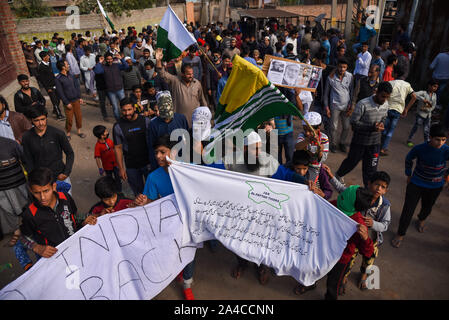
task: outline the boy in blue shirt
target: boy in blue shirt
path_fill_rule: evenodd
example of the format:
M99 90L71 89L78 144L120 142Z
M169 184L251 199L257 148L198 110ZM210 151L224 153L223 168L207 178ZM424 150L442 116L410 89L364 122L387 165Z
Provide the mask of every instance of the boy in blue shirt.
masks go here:
M175 141L170 141L170 135L163 135L158 137L153 145L156 159L159 167L148 175L145 185L143 193L138 195L135 200L134 203L139 206L143 206L156 200L174 193L174 191L168 171L168 166L171 164L166 160L167 155L171 159L175 159L175 154L171 152L173 147L179 142ZM194 300L194 296L191 287L193 281L194 261L192 261L183 270L182 275L184 282L184 295L186 300Z
M422 199L422 205L416 226L419 232L423 234L425 227L425 219L430 215L432 208L436 201L445 183L449 181L448 171L446 165L449 158L449 146L446 145L446 133L444 127L440 125L433 125L430 129L430 141L416 146L407 154L405 162L405 173L407 177L407 186L405 198L397 234L392 241L393 247L398 248L401 244L411 221L416 207L421 197ZM413 160L417 157L417 162L412 175Z

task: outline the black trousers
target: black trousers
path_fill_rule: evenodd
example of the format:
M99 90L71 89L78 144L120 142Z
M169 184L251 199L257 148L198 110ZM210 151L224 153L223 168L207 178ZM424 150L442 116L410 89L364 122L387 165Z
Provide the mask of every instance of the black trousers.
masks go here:
M350 264L345 264L338 262L331 270L328 274L327 277L327 290L325 296L325 300L337 300L341 284L344 277L346 273L347 267Z
M103 118L105 118L107 117L106 104L106 100L107 94L106 90L98 90L97 88L97 94L99 99L99 103L100 105L101 111Z
M46 90L54 107L59 107L60 100L56 92L56 89L51 89L51 91Z
M368 182L371 175L377 171L378 160L379 158L380 144L376 145L371 145L367 146L353 143L351 143L349 152L347 157L341 164L339 168L336 172L338 176L342 177L351 171L356 167L360 160L363 160L362 165L363 181L366 187Z
M401 216L398 229L398 236L405 236L408 228L411 222L414 212L417 206L420 199L422 199L420 212L417 218L421 221L424 221L430 214L433 206L443 188L443 187L432 189L422 187L418 186L413 183L409 183L407 186L405 198Z

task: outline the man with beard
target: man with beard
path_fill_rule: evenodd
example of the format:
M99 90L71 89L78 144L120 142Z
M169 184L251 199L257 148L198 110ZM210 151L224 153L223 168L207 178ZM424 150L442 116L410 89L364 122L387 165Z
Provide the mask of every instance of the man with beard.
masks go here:
M45 107L46 102L40 91L36 88L29 86L30 82L28 76L24 74L19 74L17 79L21 87L15 94L14 97L15 110L23 114L29 118L29 113L31 109L39 107Z
M190 46L188 50L189 54L184 59L183 57L182 63L183 65L187 64L191 65L191 66L193 70L194 78L201 82L203 73L202 62L200 57L196 55L197 50L193 44L192 46Z
M181 78L172 75L165 71L162 65L163 53L161 48L156 49L156 70L162 78L169 86L170 90L173 94L173 103L175 112L183 114L189 122L189 127L191 124L191 117L194 109L200 106L206 105L206 101L203 94L203 90L200 81L194 78L194 74L192 66L188 64L183 64L181 68Z
M145 78L145 63L148 61L152 61L151 57L150 50L145 48L143 51L142 56L141 55L138 61L139 63L139 70L142 76Z
M150 119L139 115L135 112L135 108L130 98L123 98L120 102L122 117L113 125L113 136L114 148L119 169L119 175L124 181L128 181L131 188L136 196L142 192L144 188L144 181L148 175L150 168L149 164L150 162L148 146L149 146L149 133Z
M121 59L120 54L116 53L115 58L122 63L115 63L113 54L109 52L105 54L105 62L106 62L103 66L103 71L107 90L107 94L113 108L113 112L117 121L120 117L119 107L119 103L125 96L123 81L121 74L121 70L124 70L128 68L128 64L123 60L119 60ZM99 69L97 73L102 73Z
M23 134L31 128L32 126L30 122L23 114L15 112L9 110L7 102L4 97L0 95L0 137L2 137L17 141L19 144L21 143Z
M231 47L224 50L223 53L229 55L231 60L234 56L235 54L240 55L240 51L237 47L236 49L236 38L231 38L230 46Z

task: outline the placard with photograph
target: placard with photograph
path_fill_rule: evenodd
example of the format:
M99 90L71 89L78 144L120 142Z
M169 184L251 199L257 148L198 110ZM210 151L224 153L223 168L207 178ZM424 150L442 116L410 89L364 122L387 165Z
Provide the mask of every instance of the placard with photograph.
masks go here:
M322 68L317 66L301 63L291 60L269 55L266 55L262 69L270 82L274 85L291 88L301 88L301 89L314 92L316 89L320 80L322 72Z

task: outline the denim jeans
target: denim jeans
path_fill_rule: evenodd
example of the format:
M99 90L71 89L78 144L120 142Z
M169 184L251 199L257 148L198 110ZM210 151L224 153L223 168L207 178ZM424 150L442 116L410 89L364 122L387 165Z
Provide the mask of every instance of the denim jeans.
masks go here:
M128 178L128 183L130 186L135 195L136 196L144 191L145 181L150 171L149 166L150 165L140 168L127 168L126 171Z
M410 143L419 126L423 126L424 139L424 143L429 141L430 123L431 121L430 117L424 118L418 115L416 115L416 119L414 125L411 130L407 141Z
M112 105L113 109L114 117L117 119L115 120L119 120L120 116L120 114L119 109L120 111L119 104L121 99L125 98L125 94L124 89L122 89L114 92L109 92L108 90L107 94Z
M283 163L282 160L282 152L283 148L285 150L285 154L286 162L289 162L292 158L295 146L293 138L293 132L291 132L284 135L279 135L278 138L278 158L279 164Z
M392 138L393 134L401 115L398 111L393 110L389 110L388 113L387 117L385 121L384 128L385 128L382 135L382 150L386 150Z

